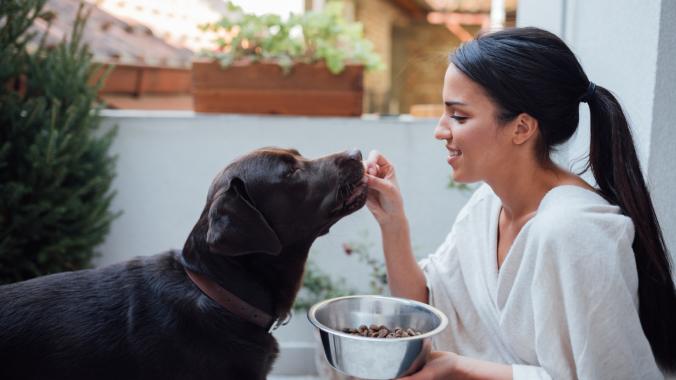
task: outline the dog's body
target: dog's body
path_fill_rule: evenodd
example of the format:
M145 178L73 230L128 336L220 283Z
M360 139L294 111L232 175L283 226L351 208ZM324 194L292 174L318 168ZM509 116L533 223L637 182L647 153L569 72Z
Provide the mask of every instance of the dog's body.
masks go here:
M295 151L263 149L244 157L227 167L214 181L208 195L206 207L182 250L137 259L103 268L56 274L0 287L0 379L227 379L234 380L265 379L278 352L277 342L266 329L227 309L206 295L186 274L187 270L204 276L257 309L274 317L283 317L288 313L301 283L303 269L311 243L340 218L363 206L367 190L361 182L363 171L359 154L339 154L312 161L305 160Z
M219 306L199 307L201 292L185 276L179 254L173 252L130 261L100 269L57 274L2 287L0 318L3 330L0 334L0 378L7 379L126 379L130 378L147 379L161 378L204 379L218 377L232 379L252 379L265 378L258 373L267 373L278 349L270 334L253 334L249 337L245 336L248 324L219 310ZM247 349L260 351L253 362L250 355L237 355L237 351Z

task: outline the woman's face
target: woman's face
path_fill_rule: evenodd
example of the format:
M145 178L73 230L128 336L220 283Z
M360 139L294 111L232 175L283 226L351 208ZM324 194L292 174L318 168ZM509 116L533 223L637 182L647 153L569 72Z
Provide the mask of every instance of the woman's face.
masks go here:
M443 100L445 104L445 111L436 128L434 135L436 139L445 140L448 153L447 160L453 169L453 179L458 182L467 183L487 180L500 173L506 162L511 148L510 128L499 125L496 119L496 107L484 92L483 88L471 80L451 63L446 71L443 90Z

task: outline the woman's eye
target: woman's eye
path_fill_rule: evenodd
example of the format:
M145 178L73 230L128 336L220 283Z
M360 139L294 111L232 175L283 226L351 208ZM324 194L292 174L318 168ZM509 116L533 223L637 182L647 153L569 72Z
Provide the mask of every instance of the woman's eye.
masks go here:
M463 116L456 114L454 110L451 109L447 111L449 117L454 120L458 122L458 123L462 123L470 117L466 116Z
M449 117L455 120L460 123L464 122L464 121L469 118L467 117L453 114Z

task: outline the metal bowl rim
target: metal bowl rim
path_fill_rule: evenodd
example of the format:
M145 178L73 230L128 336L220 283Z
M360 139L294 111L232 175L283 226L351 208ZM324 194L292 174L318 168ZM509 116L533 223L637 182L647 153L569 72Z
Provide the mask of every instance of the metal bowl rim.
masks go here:
M372 342L394 343L406 341L418 340L431 337L441 332L447 327L448 319L445 314L436 308L428 304L413 300L399 297L375 295L352 295L328 299L315 304L308 310L307 315L308 320L317 328L326 332L343 337L351 339L371 341ZM350 298L374 298L379 299L394 300L419 306L431 312L435 315L440 318L440 323L438 327L426 333L411 337L404 337L393 339L378 339L349 334L336 330L324 325L317 320L315 316L317 310L326 304Z

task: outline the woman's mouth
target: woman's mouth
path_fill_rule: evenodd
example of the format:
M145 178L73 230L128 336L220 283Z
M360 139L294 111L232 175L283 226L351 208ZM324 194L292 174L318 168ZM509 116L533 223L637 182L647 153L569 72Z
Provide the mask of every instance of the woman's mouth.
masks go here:
M452 165L452 163L456 160L461 156L462 156L462 151L457 149L449 148L451 147L446 146L448 153L447 162Z
M456 157L462 155L462 152L459 150L457 150L449 149L449 157Z
M448 146L446 147L449 153L449 158L452 158L457 157L462 155L462 151L457 149L454 149Z

